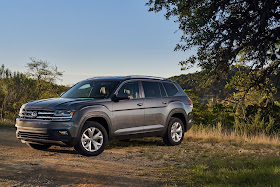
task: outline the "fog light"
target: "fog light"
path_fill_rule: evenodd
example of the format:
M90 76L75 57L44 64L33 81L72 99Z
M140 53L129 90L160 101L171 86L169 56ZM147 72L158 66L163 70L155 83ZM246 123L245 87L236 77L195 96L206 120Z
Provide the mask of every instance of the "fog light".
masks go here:
M66 131L57 131L62 135L68 135L68 132Z

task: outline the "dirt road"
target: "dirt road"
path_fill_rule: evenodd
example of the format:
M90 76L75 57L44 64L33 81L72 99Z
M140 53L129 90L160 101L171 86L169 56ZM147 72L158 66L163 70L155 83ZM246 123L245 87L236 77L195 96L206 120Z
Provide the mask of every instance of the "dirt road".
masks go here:
M46 151L40 151L32 149L23 144L15 138L15 130L11 129L0 129L0 186L53 186L57 185L61 186L65 185L68 186L70 185L75 186L79 185L83 186L87 185L92 186L155 186L160 185L160 179L152 176L143 175L143 173L147 168L157 164L146 159L141 156L142 150L139 146L122 147L122 143L117 143L109 144L108 148L100 155L96 157L88 157L82 156L76 153L73 148L62 148L55 146Z
M245 144L234 141L219 141L213 138L205 139L193 138L187 135L181 145L177 146L164 146L161 138L153 138L137 139L126 142L111 142L102 154L96 157L87 157L77 154L73 148L63 148L54 146L46 151L39 151L28 147L15 138L15 130L0 128L0 187L13 186L134 186L158 186L162 185L203 186L211 184L219 186L240 186L251 186L259 185L262 186L279 186L280 182L279 178L280 174L279 145L261 144Z

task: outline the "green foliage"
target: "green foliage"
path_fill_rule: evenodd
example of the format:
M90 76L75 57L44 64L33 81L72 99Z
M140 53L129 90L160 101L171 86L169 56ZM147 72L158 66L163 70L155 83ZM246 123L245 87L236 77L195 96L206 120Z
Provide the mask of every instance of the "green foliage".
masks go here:
M198 101L198 97L193 92L189 90L185 90L188 96L192 99L194 108L193 109L194 116L195 122L196 125L202 124L204 127L209 126L216 126L219 124L223 124L223 126L230 128L233 126L234 122L234 118L233 107L231 106L225 106L221 104L215 103L216 104L203 105Z
M277 99L277 90L279 93L280 89L280 86L278 82L278 77L275 75L278 75L279 71L280 70L275 70L275 74L273 74L269 77L267 78L261 83L257 85L253 86L254 82L253 80L257 79L260 73L260 71L250 71L249 67L245 66L236 66L236 71L234 75L233 75L225 87L228 89L233 89L235 92L234 98L237 100L244 102L241 104L249 103L260 104ZM278 98L280 98L279 95L278 93Z
M270 134L277 134L277 131L278 133L280 129L279 116L279 112L275 113L268 112L267 109L261 109L259 108L256 113L252 110L249 110L253 107L248 107L247 110L246 117L245 119L239 116L235 116L234 130L238 133L241 134L248 134L248 135L252 134L254 135L263 133ZM279 111L280 111L280 108L275 109Z
M280 99L280 47L280 0L263 1L259 0L249 1L244 0L238 1L200 0L151 0L146 4L150 7L149 11L159 12L166 9L165 17L168 19L174 17L179 24L179 28L182 32L181 41L174 50L181 50L185 51L194 47L197 49L197 53L186 60L180 62L182 69L186 69L195 65L199 66L203 71L191 74L172 77L172 79L178 82L186 91L194 101L194 117L197 124L201 124L205 126L214 126L218 124L232 128L243 133L257 133L261 131L269 134L279 131L279 108L276 101Z
M269 81L270 85L270 89L263 87L263 89L259 89L248 87L247 82L251 79L247 79L251 72L248 67L239 65L231 68L227 77L218 81L214 80L212 85L204 85L204 77L205 72L198 72L190 74L171 77L172 80L178 82L192 100L194 105L194 110L193 108L195 125L201 125L205 127L215 127L220 123L224 129L228 128L237 131L241 134L245 133L248 134L256 134L258 131L270 134L278 133L280 128L280 105L279 103L280 99L279 95L280 89L280 85L276 82L277 78L273 75ZM260 118L256 118L259 114Z
M251 87L268 86L267 79L279 69L280 65L280 11L280 0L272 0L268 1L258 0L249 1L245 0L235 1L207 0L150 0L147 4L150 8L149 11L159 12L166 9L165 15L167 19L174 17L179 24L179 30L182 30L181 42L176 46L175 50L181 50L185 51L194 47L197 49L197 53L186 60L180 62L182 69L185 69L197 65L203 70L208 72L207 77L212 76L219 79L222 75L226 76L231 66L238 63L247 64L251 72L251 76L247 76L250 80L245 84Z
M280 127L280 106L275 102L269 103L265 106L261 106L257 104L244 106L244 115L242 110L235 110L235 103L226 104L222 102L211 103L210 100L207 105L204 105L199 102L199 98L197 93L193 91L189 90L185 90L185 91L193 101L194 109L193 107L195 125L203 127L215 127L225 129L231 129L241 135L246 134L248 135L253 134L255 135L261 133L272 134L279 133Z
M259 84L257 88L252 86L253 82L252 79L257 79L254 75L258 72L252 72L249 67L242 65L238 65L234 66L231 66L229 71L226 77L221 77L217 80L210 77L207 71L203 71L176 76L170 77L170 79L177 82L183 89L192 90L198 93L199 101L203 97L209 95L213 95L213 97L217 97L220 99L226 99L230 95L238 92L238 99L242 98L245 95L250 92L254 91L259 93L262 92L262 95L266 94L266 96L271 98L274 97L278 97L275 99L280 99L280 82L277 76L280 75L279 70L275 70L275 74L273 74L268 78L266 80L263 84Z
M20 73L14 73L7 69L6 70L3 64L0 70L0 115L1 113L0 119L13 119L17 117L19 109L20 109L21 105L29 101L34 100L54 97L58 97L61 93L68 89L67 87L63 86L59 86L55 84L47 82L41 79L36 80L29 78L24 74Z

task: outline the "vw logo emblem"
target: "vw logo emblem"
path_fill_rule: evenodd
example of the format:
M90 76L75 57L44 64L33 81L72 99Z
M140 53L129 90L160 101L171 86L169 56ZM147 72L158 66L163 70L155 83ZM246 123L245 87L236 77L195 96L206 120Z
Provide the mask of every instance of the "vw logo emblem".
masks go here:
M36 118L37 116L37 111L33 111L31 114L32 119L33 118Z

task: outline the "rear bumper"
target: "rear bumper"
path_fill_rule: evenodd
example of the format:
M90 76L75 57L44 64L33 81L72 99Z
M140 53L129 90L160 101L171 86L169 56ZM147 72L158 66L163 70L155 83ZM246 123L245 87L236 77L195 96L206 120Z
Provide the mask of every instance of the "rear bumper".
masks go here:
M74 123L69 121L67 122L55 122L40 120L35 120L21 119L19 117L16 121L16 125L15 125L17 129L16 133L16 137L24 142L29 142L45 144L60 145L69 146L73 146L75 143L75 135L74 137L77 127L73 124Z
M193 123L193 112L189 112L191 113L188 113L187 120L187 124L186 127L187 125L186 131L187 131L192 127Z

